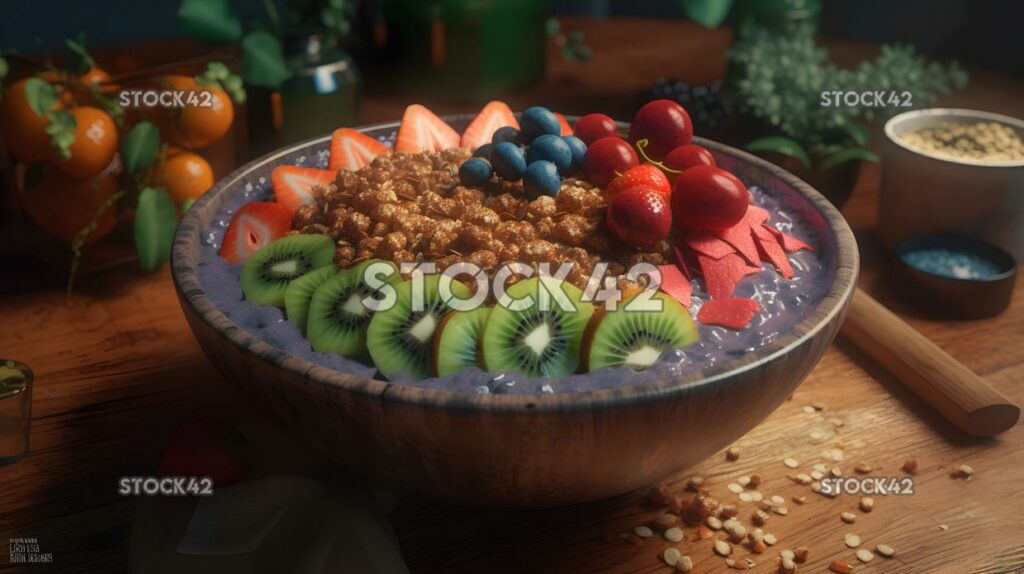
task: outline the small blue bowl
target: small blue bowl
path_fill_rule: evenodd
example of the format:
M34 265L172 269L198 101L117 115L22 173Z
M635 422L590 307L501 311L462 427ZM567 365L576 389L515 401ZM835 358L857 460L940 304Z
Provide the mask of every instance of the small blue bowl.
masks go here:
M893 275L895 290L907 300L919 306L946 316L965 319L975 319L996 316L1007 308L1012 297L1017 267L1016 262L1010 254L986 242L959 235L921 235L905 239L896 246L896 271Z

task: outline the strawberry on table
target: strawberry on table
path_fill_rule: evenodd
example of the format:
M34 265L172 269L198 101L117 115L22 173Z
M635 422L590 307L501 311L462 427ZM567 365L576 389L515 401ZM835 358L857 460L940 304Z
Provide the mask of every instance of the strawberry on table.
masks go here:
M471 150L475 150L485 144L491 143L494 132L500 127L511 127L519 129L519 124L512 111L506 103L496 100L488 103L472 121L461 136L460 146Z
M274 168L271 174L272 185L277 202L291 209L295 210L304 205L313 203L315 199L312 189L316 186L324 186L334 181L336 176L336 171L283 165Z
M237 264L245 262L250 256L276 239L285 235L291 228L293 210L281 204L270 202L252 202L241 207L235 215L225 233L219 254L229 262Z
M396 138L395 151L400 152L414 153L428 151L439 151L460 146L460 134L439 117L427 108L419 104L412 104L407 107L403 115L402 121Z
M390 150L387 145L370 136L351 128L340 128L333 131L328 168L331 172L341 169L346 169L354 171L366 166L377 156Z

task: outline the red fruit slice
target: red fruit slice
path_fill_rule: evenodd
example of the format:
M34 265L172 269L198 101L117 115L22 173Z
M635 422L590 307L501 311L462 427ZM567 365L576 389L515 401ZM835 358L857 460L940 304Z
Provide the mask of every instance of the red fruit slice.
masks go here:
M564 116L560 113L555 112L555 116L556 116L560 124L561 128L561 136L565 136L574 135L573 129L569 123Z
M762 224L766 222L770 219L770 214L767 210L755 205L748 205L745 217L751 224Z
M740 298L727 298L723 299L713 299L706 302L702 305L696 319L702 323L721 326L737 330L745 328L761 309L758 302L752 299Z
M753 228L755 231L754 235L759 247L762 258L773 264L781 275L787 279L792 278L795 274L789 262L785 251L769 230L763 226Z
M288 232L291 228L293 211L284 205L271 202L254 202L245 205L238 210L225 233L220 252L221 257L232 263L242 263L257 251Z
M328 167L329 171L336 171L340 169L357 170L368 165L372 159L381 154L389 151L390 147L372 137L350 128L339 128L333 132Z
M680 271L688 280L692 278L693 275L690 269L693 265L685 253L690 253L691 257L693 257L693 253L685 248L675 243L672 247L677 259L677 266Z
M715 259L719 259L731 254L736 253L736 249L721 238L714 231L703 229L695 229L690 231L686 238L686 245L691 249L698 253Z
M680 269L675 265L663 265L659 266L661 273L662 279L660 290L667 294L688 309L691 305L692 286L689 280Z
M717 259L698 253L697 258L702 271L706 291L713 298L727 298L731 296L740 280L748 274L757 273L760 269L748 265L740 255L733 253Z
M446 149L458 147L460 143L460 135L439 117L425 107L419 104L412 104L407 107L403 115L402 122L396 138L395 151L400 152L414 153L426 151L440 151Z
M304 205L315 202L315 197L312 190L314 186L324 186L334 181L337 172L312 168L305 168L294 166L283 165L274 168L271 175L272 184L277 203L294 210Z
M745 220L734 226L719 231L718 236L724 241L728 243L751 264L760 266L761 262L758 252L758 249L754 241L753 234L749 221L745 216Z
M497 100L487 103L481 111L472 121L461 136L460 147L474 150L484 144L491 142L494 132L501 127L509 126L519 129L519 124L512 111L506 103Z
M788 235L773 227L767 225L763 226L770 231L786 252L792 253L801 250L805 250L814 251L814 247L807 243L793 236Z

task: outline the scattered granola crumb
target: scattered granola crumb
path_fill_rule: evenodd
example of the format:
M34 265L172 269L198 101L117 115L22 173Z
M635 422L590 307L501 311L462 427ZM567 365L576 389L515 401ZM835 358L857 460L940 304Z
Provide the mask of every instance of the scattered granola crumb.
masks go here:
M861 543L861 537L857 534L853 533L849 533L845 535L844 540L845 545L851 548L857 548Z
M636 526L633 531L636 535L642 538L648 538L654 535L653 531L650 527L644 526Z
M780 552L780 557L783 559L795 560L795 553L789 549L785 549Z
M732 518L738 515L739 511L738 506L731 504L725 504L720 506L719 511L719 516L724 519Z
M793 496L792 499L796 504L802 505L806 503L807 501L807 497L802 495L798 495L800 496Z
M666 564L673 567L677 565L682 555L678 549L673 547L669 547L664 551L663 555L663 559Z
M674 497L668 487L664 485L656 485L648 491L647 499L649 504L653 506L669 506L671 503Z
M662 513L655 517L655 519L651 522L653 527L658 530L664 531L678 524L679 520L679 517L670 513Z
M726 454L726 459L730 461L734 461L738 459L740 455L740 450L734 446L727 449Z
M869 465L865 463L860 463L855 466L854 470L859 474L867 474L872 472L873 468Z
M749 493L751 501L757 502L761 502L762 501L764 496L761 492L757 491L753 491Z
M860 549L856 551L856 556L861 562L866 563L870 562L875 556L871 551L864 549Z
M687 485L687 490L694 491L699 491L705 482L705 478L701 476L693 476L688 480Z
M753 500L752 496L750 492L741 492L738 496L739 500L743 501L744 502L750 502Z
M851 512L842 512L840 515L841 520L846 523L850 524L854 523L856 519L856 515Z
M969 480L974 473L974 469L970 466L966 464L962 464L954 470L951 474L952 478L961 478Z
M773 505L778 506L782 506L785 504L785 500L782 496L776 495L771 495L770 501Z
M755 525L762 526L767 523L770 517L768 513L762 510L758 510L753 513L751 520Z
M946 531L950 528L948 526L944 524L940 524L938 527L938 530L941 531Z
M748 485L750 488L757 489L762 483L762 479L759 474L754 474L749 477Z
M716 540L714 544L714 551L721 556L728 556L732 550L732 546L728 542L721 540Z
M781 559L779 566L779 574L796 574L797 570L796 565L792 558L785 558L785 557Z
M781 516L785 516L788 515L789 511L787 507L783 506L776 506L774 507L773 508L773 512Z
M918 467L918 463L916 459L907 459L902 466L902 470L907 473L911 474L915 473Z
M809 549L805 546L801 546L794 550L795 558L796 563L804 563L807 559L809 553Z
M791 477L794 481L800 484L806 485L812 483L812 477L805 473L799 473Z
M722 522L719 518L713 516L709 516L705 521L706 526L712 530L719 530L723 527Z
M875 551L880 555L886 558L890 558L894 557L896 552L891 546L881 544L877 545Z
M789 468L796 468L800 465L799 464L797 460L793 458L786 458L783 462L784 465Z
M759 554L763 553L767 548L767 544L762 540L755 540L751 546L751 550L755 553Z
M682 529L678 527L674 527L667 529L664 533L664 538L672 542L678 542L682 541L684 537L684 533Z
M825 475L823 471L820 471L816 469L814 469L809 474L812 479L820 481Z
M804 413L811 414L815 413L816 411L812 406L808 405L807 405L802 408Z
M742 487L747 488L750 484L750 477L745 475L737 478L736 483Z
M692 559L688 555L683 555L679 557L679 558L675 566L677 571L684 572L690 572L693 567Z
M763 538L764 542L768 545L773 547L777 542L777 538L774 534L766 533Z
M862 497L859 502L859 507L863 512L867 513L872 511L874 506L874 499L870 497Z
M701 524L697 531L697 536L698 540L705 540L711 538L714 534L712 530Z
M738 494L744 491L744 487L737 483L728 483L727 488L733 493Z
M846 562L842 560L837 559L830 563L829 568L832 572L839 574L850 574L853 570L851 565Z

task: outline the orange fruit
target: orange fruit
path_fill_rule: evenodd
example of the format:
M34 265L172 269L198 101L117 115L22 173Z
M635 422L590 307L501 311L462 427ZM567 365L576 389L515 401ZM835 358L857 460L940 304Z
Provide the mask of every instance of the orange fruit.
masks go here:
M81 179L89 179L94 177L110 164L118 148L118 138L116 126L111 117L101 109L89 106L80 106L71 111L77 123L74 142L70 146L70 159L63 159L56 150L51 148L50 156L54 164L68 175Z
M156 173L152 181L153 185L163 187L178 206L190 199L196 199L211 187L215 183L211 167L204 158L193 152L185 152L171 153L174 148L169 148L167 153L168 157Z
M41 161L50 157L51 144L49 135L44 130L49 124L49 119L36 113L29 105L24 87L29 77L10 85L6 90L3 100L0 104L0 132L7 147L16 158L27 163ZM51 109L61 109L64 105L58 101Z
M87 180L75 179L56 169L46 165L41 180L24 196L24 209L29 218L37 225L60 242L70 244L78 232L88 225L102 205L119 190L118 178L108 171ZM96 228L86 240L86 244L94 243L110 233L116 224L116 206L111 206L98 218Z
M206 147L218 141L230 130L234 117L233 103L227 93L216 86L200 84L192 78L185 76L168 76L162 79L170 88L193 92L195 101L191 106L187 100L185 107L170 111L161 121L161 134L166 141L186 149L198 149ZM211 104L204 107L198 104Z

